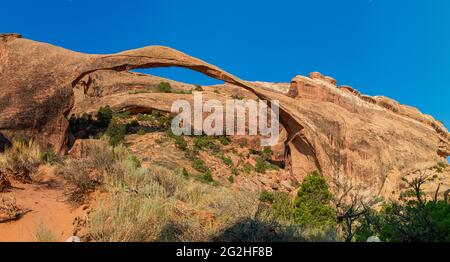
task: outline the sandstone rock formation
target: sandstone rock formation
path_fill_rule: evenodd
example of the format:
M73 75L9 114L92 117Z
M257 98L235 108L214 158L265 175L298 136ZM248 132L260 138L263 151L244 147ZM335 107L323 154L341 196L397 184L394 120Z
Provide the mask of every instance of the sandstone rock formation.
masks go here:
M154 87L161 79L146 75L127 72L133 69L175 66L189 68L227 83L214 88L228 87L245 89L245 96L256 96L263 100L280 100L280 121L287 134L283 149L287 168L292 177L300 181L307 173L317 169L330 181L337 176L344 176L355 185L372 195L387 192L393 187L397 187L402 176L416 170L432 167L450 154L450 135L441 123L411 107L405 106L389 98L364 96L349 86L337 86L337 80L314 71L309 77L297 76L288 84L255 83L244 81L210 64L167 47L152 46L111 55L90 55L73 52L62 48L21 38L17 35L0 35L0 130L9 140L16 135L27 135L35 138L44 146L52 147L61 152L66 152L68 121L69 114L80 114L87 111L94 111L102 105L110 105L116 110L127 110L138 112L154 109L169 111L172 102L178 98L193 99L187 94L162 94L154 92L136 92L141 90ZM182 90L189 90L190 85L173 82L174 86ZM221 97L212 92L205 94L211 98Z

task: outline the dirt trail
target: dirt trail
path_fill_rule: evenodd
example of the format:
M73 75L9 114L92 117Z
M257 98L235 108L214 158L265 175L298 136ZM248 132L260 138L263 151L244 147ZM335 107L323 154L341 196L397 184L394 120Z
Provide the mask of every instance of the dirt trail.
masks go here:
M23 184L13 183L15 188L6 193L0 193L0 199L7 199L14 198L18 206L29 211L20 220L4 223L0 223L0 242L30 242L39 241L35 234L39 231L46 231L50 232L50 236L56 241L64 241L73 235L74 226L73 223L76 217L83 215L83 207L75 208L68 203L65 199L64 192L60 182L53 176L51 168L45 167L39 170L43 177L40 178L40 183L30 184Z

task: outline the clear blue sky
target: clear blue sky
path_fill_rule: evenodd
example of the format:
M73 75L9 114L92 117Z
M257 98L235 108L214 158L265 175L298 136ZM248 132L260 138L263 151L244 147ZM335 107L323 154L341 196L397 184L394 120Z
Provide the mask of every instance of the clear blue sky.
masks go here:
M26 38L47 42L78 51L90 53L110 53L150 45L167 45L212 63L246 80L287 82L297 74L305 75L312 71L318 71L336 78L340 84L351 85L365 94L390 96L402 103L414 106L444 122L449 128L450 124L450 0L356 0L260 1L240 0L214 1L149 0L127 1L50 0L28 1L15 0L1 2L0 32L15 32L23 34ZM208 84L216 82L208 78L185 70L168 68L148 71L152 73L191 83Z

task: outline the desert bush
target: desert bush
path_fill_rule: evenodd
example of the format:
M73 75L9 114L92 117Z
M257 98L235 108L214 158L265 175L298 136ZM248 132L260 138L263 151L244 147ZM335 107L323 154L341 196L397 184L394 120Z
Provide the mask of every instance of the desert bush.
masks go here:
M231 167L233 166L233 161L231 160L232 159L226 156L222 153L218 153L220 154L217 154L217 157L222 160L223 163L228 166Z
M265 147L261 152L261 154L264 159L264 160L268 160L272 158L271 157L273 153L272 149L270 148L272 147Z
M245 163L243 167L243 170L245 174L249 174L253 171L254 167L248 163Z
M298 224L316 228L324 228L335 227L336 223L336 214L331 204L332 196L326 181L317 171L311 173L306 177L301 186L294 203L294 219Z
M408 197L399 202L385 203L379 211L371 209L359 220L360 226L356 232L356 241L364 241L370 236L379 236L382 241L397 242L450 242L450 204L436 199L427 201L421 189L422 185L430 180L424 177L420 177L407 182L411 188L407 190L409 192Z
M100 200L98 208L89 215L87 230L91 238L95 241L139 241L209 241L215 236L220 233L222 229L231 224L237 219L251 215L253 209L254 213L255 200L248 195L217 188L175 175L162 168L154 167L150 169L127 169L121 177L106 176L105 181L107 196ZM204 221L205 214L209 214L210 220ZM124 161L118 160L120 165L124 165Z
M113 117L114 111L113 113L112 109L108 106L104 107L101 107L98 111L96 117L98 122L104 126L106 127L109 124Z
M260 195L260 200L261 202L270 204L270 208L262 211L267 212L263 215L279 221L285 222L293 220L294 211L293 202L291 198L287 193L283 192L276 191L272 192L264 191Z
M55 153L53 149L49 149L42 152L40 157L42 161L43 162L52 165L59 163L62 160L60 156Z
M90 191L100 189L105 193L98 198L95 210L89 213L86 228L88 237L94 241L119 242L174 241L226 241L230 240L243 241L300 241L307 240L311 241L332 239L326 231L314 231L301 227L287 219L282 219L287 209L293 209L292 200L287 194L273 193L269 211L265 213L260 210L257 197L254 193L238 191L223 187L215 187L210 173L203 171L205 184L194 176L181 176L178 169L175 173L167 169L156 165L145 168L137 164L136 159L121 146L115 147L95 144L89 150L86 158L78 160L66 160L65 165L61 164L62 171L77 178L68 178L71 191L75 187L86 188ZM98 176L102 179L92 179ZM98 182L92 187L92 182Z
M204 161L197 157L194 157L193 161L192 159L192 164L193 168L200 172L207 172L209 169L206 165Z
M231 139L227 136L220 136L219 139L220 143L225 146L230 144L231 143Z
M207 183L213 183L214 181L214 180L210 171L208 171L202 174L198 177L199 181Z
M41 157L41 151L38 145L32 140L26 141L22 139L22 140L13 141L12 146L4 151L4 153L0 154L0 173L11 175L15 179L22 182L31 182L31 178L30 175L35 172L36 172L39 166L42 162Z
M95 191L102 183L103 178L101 172L97 171L97 167L90 165L89 161L79 160L68 160L64 165L57 169L56 174L64 179L68 183L68 187L66 192L69 201L77 204L81 204L85 202L88 198L89 194Z
M127 132L127 130L126 126L122 124L114 118L109 124L106 130L105 135L109 138L109 142L111 146L118 146L124 139Z
M265 174L268 168L269 168L269 164L266 161L259 157L255 158L256 162L255 167L256 172L263 174Z
M37 242L45 242L43 243L56 242L57 240L57 239L53 232L42 222L37 226L35 233L35 237Z
M171 83L165 82L161 82L157 87L157 91L163 93L172 93L172 88L170 84Z
M183 168L182 173L183 176L185 177L189 177L190 175L187 169L185 168Z
M138 132L136 133L141 136L142 136L146 134L146 132L144 128L139 128Z
M216 145L214 137L210 136L197 136L193 138L194 149L196 150L200 150L198 151L205 150L212 150L215 152L219 152L220 148Z
M112 176L119 172L116 163L118 159L122 159L126 157L125 149L119 146L115 148L108 146L106 141L103 143L93 143L88 146L86 157L81 159L69 159L57 165L55 171L56 175L64 179L68 185L66 192L68 199L75 204L80 204L87 201L90 193L101 187L104 181L105 174L108 174ZM137 166L130 156L128 162L133 166Z
M87 228L90 236L94 241L109 242L140 242L155 241L160 238L165 225L169 222L170 216L176 204L157 192L164 190L154 183L146 185L147 189L154 186L151 197L139 194L131 194L125 190L118 188L114 195L109 195L99 203L98 208L90 215Z

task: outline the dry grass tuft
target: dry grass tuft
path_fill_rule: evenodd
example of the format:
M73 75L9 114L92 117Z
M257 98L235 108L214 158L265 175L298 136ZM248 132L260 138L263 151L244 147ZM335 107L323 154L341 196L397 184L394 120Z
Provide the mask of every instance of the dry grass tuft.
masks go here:
M37 242L43 242L47 243L52 242L57 242L57 239L53 232L42 222L37 226L35 233L35 237Z
M26 183L31 182L31 174L37 171L38 168L41 163L41 152L39 146L32 140L26 141L18 140L13 142L12 146L6 150L3 154L0 154L0 173L10 176L14 179Z
M177 172L163 166L153 165L146 168L141 166L135 157L127 153L126 148L105 146L95 146L83 160L67 160L65 164L59 167L59 174L66 179L71 186L70 191L74 196L82 196L99 188L106 192L100 196L93 211L89 213L86 223L87 239L99 242L146 242L159 241L182 242L236 241L325 241L334 238L323 232L311 232L287 223L282 224L274 218L262 216L257 193L240 191L230 188L213 186L182 175L182 172ZM72 199L79 201L79 197Z

